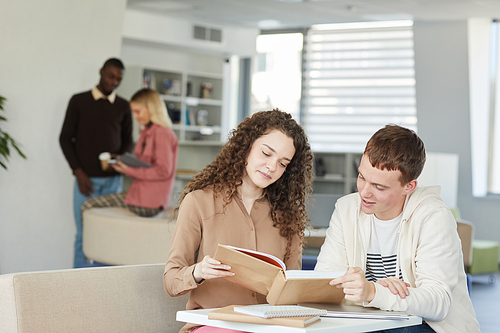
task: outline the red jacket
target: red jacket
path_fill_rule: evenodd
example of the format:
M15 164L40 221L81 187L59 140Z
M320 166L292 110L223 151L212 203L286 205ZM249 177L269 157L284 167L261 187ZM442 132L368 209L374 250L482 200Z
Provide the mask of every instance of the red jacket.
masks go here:
M126 174L134 180L130 186L125 201L126 204L143 207L152 208L163 207L166 211L172 193L175 177L178 148L178 140L173 130L153 123L151 126L143 129L134 151L137 158L152 165L150 168L138 168L128 167Z

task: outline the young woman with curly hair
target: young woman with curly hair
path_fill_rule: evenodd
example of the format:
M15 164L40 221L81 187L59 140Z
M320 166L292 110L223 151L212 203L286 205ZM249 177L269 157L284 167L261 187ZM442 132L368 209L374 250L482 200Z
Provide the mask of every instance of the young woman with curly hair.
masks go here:
M219 278L233 275L229 267L212 258L218 244L230 245L268 253L283 259L288 269L300 269L302 245L307 219L305 203L312 190L312 154L305 131L292 118L290 114L275 109L256 113L242 122L231 134L229 139L218 156L187 184L179 200L178 216L163 280L165 290L171 297L191 293L186 309L215 308L235 304L253 304L266 303L265 296ZM214 328L187 324L180 332L213 332Z

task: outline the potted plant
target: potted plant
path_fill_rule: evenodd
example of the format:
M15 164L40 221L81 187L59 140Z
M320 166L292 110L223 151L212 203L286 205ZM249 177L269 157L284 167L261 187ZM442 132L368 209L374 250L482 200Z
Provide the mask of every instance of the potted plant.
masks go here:
M0 126L0 166L7 170L6 162L10 156L10 145L18 152L18 154L26 160L26 156L22 152L19 147L19 143L14 140L7 132L3 131ZM0 95L0 111L3 111L3 104L6 99ZM0 115L0 121L6 121L7 119L2 115Z

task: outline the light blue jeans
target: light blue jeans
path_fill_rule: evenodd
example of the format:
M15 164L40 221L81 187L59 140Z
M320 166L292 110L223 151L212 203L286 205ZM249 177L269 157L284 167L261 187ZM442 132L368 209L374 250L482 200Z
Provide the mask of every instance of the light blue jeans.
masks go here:
M108 177L90 177L94 187L94 191L89 198L85 196L79 191L78 183L75 177L74 190L74 214L77 232L76 234L74 248L74 261L73 268L80 268L84 266L85 258L82 248L82 219L81 206L88 199L111 193L117 193L122 192L123 176L119 175L118 176Z

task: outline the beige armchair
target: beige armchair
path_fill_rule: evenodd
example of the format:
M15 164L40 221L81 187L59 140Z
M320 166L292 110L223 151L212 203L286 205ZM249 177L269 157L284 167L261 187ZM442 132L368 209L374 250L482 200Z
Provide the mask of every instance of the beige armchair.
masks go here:
M459 236L461 240L464 264L465 268L469 267L472 262L473 248L474 230L474 226L471 222L464 220L459 219L457 222L457 229Z

